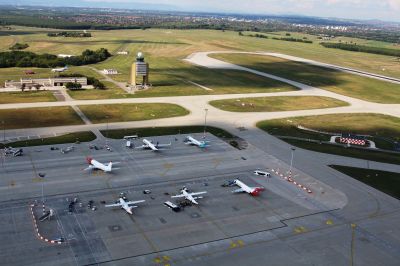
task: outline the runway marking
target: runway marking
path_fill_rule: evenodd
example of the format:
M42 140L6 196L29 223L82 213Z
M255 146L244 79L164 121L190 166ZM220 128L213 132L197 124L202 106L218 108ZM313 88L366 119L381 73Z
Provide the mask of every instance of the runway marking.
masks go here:
M39 177L34 177L36 178L32 178L32 182L36 183L40 182L44 182L44 179Z
M240 248L244 246L244 242L242 240L238 240L236 241L231 241L229 249Z
M161 265L168 266L172 265L170 264L171 258L168 256L164 255L164 256L154 258L153 261L155 263Z
M103 176L105 173L103 171L95 170L93 172L92 170L92 175L97 176Z
M214 159L213 160L214 164L215 162L214 169L216 169L222 161L222 159L216 158Z
M165 176L169 170L173 168L175 165L170 163L166 163L164 164L163 165L164 169L165 169L161 175L161 176Z
M308 230L303 226L297 226L299 227L295 227L294 232L298 234L308 232Z

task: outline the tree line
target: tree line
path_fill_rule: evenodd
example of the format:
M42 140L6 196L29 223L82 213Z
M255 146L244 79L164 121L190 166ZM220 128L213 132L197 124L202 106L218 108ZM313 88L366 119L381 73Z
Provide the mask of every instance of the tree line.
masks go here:
M92 85L95 89L106 89L105 85L99 80L93 77L86 76L81 74L75 73L71 74L63 73L58 76L60 77L86 77L87 79L87 83L88 85ZM66 88L71 89L79 89L81 88L80 84L76 83L69 84L69 86L67 82L66 87Z
M47 36L52 37L92 37L91 33L83 32L65 31L61 31L63 32L49 32L47 35Z
M328 48L333 48L351 51L361 52L377 54L400 57L400 49L395 49L376 47L355 44L339 43L335 43L321 42L320 44L325 47Z
M97 63L105 60L112 55L105 48L101 48L95 51L89 50L84 50L80 56L74 56L66 58L59 58L55 55L44 53L46 54L37 54L32 52L22 51L0 52L0 68L15 67L37 67L44 68L71 65L77 66Z
M8 49L13 50L23 50L29 47L29 45L25 43L16 43Z
M304 39L305 37L303 39L290 37L282 37L280 38L274 37L271 39L278 40L287 41L296 42L309 43L313 43L313 41L306 39Z

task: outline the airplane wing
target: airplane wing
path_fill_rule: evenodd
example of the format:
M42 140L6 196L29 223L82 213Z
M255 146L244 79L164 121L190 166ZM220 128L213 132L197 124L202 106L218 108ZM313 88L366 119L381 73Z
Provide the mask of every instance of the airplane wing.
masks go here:
M157 144L156 147L158 148L167 147L172 145L172 143L168 143L170 144Z
M182 194L178 194L180 195L171 196L171 198L181 198L186 196Z
M140 146L136 146L135 149L143 149L149 147L146 145L142 145Z
M241 188L238 189L234 190L233 189L232 193L238 193L245 192L245 190Z
M82 170L84 171L92 170L95 168L91 165L90 165L86 168Z
M149 145L150 149L154 151L158 151L159 149L153 145Z
M208 192L206 191L201 192L189 193L191 196L195 196L205 194Z
M119 203L114 203L116 204L110 204L104 206L106 207L119 207L123 204Z
M130 201L126 202L126 204L131 205L131 204L135 204L145 202L145 200L139 200L137 201Z

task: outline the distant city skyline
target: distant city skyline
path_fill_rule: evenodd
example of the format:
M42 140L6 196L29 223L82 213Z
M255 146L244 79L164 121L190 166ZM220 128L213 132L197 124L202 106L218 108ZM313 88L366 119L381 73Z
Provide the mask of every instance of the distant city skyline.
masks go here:
M139 9L165 10L176 11L213 12L222 12L244 14L286 15L284 14L324 17L331 17L351 19L369 20L373 19L387 21L393 21L400 22L400 0L296 0L254 0L250 1L236 0L204 0L200 1L196 0L84 0L80 1L76 0L65 1L57 0L0 0L0 4L7 5L31 5L54 6L78 6L100 8L98 7L116 8Z

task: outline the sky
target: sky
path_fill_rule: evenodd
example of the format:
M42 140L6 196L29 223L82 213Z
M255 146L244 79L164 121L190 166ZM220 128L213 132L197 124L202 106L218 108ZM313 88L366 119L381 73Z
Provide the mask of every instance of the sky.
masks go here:
M111 7L137 9L154 9L184 11L221 12L274 15L302 15L322 17L331 17L355 19L377 19L387 21L395 21L400 22L400 0L249 0L164 0L71 0L67 1L63 0L0 0L0 4L42 5L63 6Z

